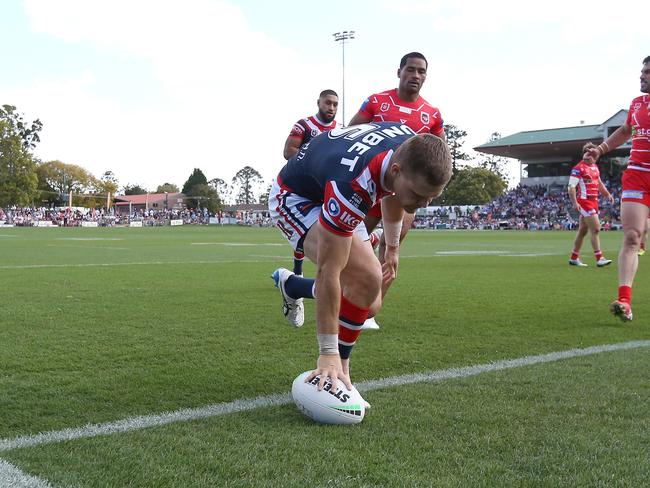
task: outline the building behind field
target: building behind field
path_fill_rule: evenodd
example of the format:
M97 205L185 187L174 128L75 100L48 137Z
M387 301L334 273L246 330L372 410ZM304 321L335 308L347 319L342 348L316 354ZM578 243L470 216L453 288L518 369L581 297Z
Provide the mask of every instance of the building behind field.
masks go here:
M571 168L582 159L582 147L586 142L600 143L626 122L628 110L620 110L602 123L598 124L520 132L494 140L474 148L478 152L499 156L518 159L520 163L520 184L527 186L544 186L550 190L557 188L563 188L567 186ZM599 160L598 165L603 178L618 180L628 161L631 148L630 140Z

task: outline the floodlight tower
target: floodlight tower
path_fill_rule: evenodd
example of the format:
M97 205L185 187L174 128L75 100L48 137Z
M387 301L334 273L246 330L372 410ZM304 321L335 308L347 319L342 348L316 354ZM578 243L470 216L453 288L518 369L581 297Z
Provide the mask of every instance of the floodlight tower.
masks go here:
M336 42L341 42L342 48L342 124L345 125L345 44L351 40L355 38L355 31L343 31L332 34Z

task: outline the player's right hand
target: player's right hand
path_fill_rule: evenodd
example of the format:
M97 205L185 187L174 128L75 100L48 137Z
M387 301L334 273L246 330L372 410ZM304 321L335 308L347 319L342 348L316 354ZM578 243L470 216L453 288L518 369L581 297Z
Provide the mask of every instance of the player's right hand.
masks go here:
M305 382L310 382L315 376L320 376L318 387L318 391L324 388L326 382L326 378L330 378L332 385L332 391L336 391L339 378L344 383L348 390L351 390L352 386L349 376L343 372L342 362L339 354L333 355L328 354L326 355L320 355L317 361L317 368L314 370L305 378Z

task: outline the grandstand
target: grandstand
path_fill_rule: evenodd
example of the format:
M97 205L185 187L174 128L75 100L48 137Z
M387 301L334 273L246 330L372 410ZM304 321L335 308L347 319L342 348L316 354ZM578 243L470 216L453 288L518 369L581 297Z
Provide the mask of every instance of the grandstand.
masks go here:
M563 191L567 184L571 168L582 159L582 146L588 142L599 144L625 122L628 110L621 110L599 124L518 132L473 148L479 152L499 156L518 159L520 163L520 185L529 187L536 186L544 186L550 193L559 190ZM609 153L598 162L599 169L604 180L618 181L629 157L631 145L627 143Z

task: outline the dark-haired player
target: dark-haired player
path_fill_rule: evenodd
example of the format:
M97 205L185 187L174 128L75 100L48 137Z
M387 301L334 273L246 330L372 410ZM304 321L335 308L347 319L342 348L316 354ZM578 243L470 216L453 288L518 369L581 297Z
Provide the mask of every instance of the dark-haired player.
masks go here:
M399 83L397 88L373 94L366 99L357 113L350 122L351 125L382 121L399 122L408 126L417 133L429 133L445 139L442 117L439 110L420 96L420 91L427 77L428 62L423 54L415 51L402 56L397 74ZM369 212L365 219L366 226L370 235L372 243L378 232L373 232L381 219L381 207L378 202ZM415 214L405 213L400 236L400 242L406 236L415 218ZM363 327L369 329L380 328L372 317ZM379 251L380 260L383 254L383 239Z
M618 298L610 304L610 311L623 321L631 321L633 317L631 305L632 297L632 285L637 270L639 245L646 226L650 208L650 55L644 59L640 77L640 91L645 94L635 98L631 102L626 122L597 147L589 149L584 155L594 158L598 158L632 138L632 146L629 162L622 178L621 214L624 236L618 259Z
M337 94L334 90L326 89L321 92L317 101L318 112L314 115L298 120L293 126L285 142L283 153L284 158L287 160L296 154L301 146L323 132L328 131L339 126L338 122L334 120L337 113L339 100ZM304 254L298 252L294 252L294 260L293 271L298 275L302 275L302 266L304 258Z

